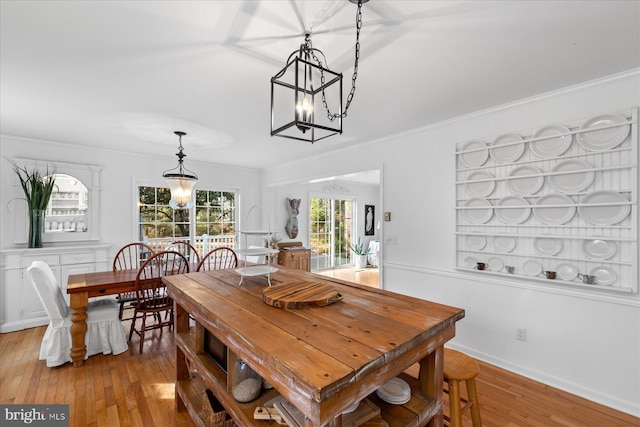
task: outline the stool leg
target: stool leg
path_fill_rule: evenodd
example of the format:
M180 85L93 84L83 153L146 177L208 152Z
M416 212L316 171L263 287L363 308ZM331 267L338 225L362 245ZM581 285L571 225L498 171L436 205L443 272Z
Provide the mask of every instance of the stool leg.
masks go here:
M449 396L450 418L450 423L451 427L462 427L461 413L460 390L460 385L459 381L455 380L449 380Z
M473 427L481 427L482 425L480 413L479 403L478 399L476 386L475 379L466 380L466 385L469 402L473 402L470 407L472 422Z

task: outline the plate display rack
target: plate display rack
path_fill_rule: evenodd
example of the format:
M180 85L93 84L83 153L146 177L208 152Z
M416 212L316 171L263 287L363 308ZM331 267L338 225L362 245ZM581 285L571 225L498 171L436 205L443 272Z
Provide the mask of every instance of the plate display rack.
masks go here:
M264 241L271 242L273 233L270 229L270 221L268 216L264 211L262 207L258 205L254 205L248 210L247 217L251 214L254 209L258 209L263 212L263 216L266 218L267 230L238 230L238 239L240 246L238 253L241 255L244 262L243 266L234 270L241 275L240 286L245 276L257 276L266 275L268 284L271 287L271 274L279 270L271 264L273 256L279 252L277 249L266 247L262 244ZM249 265L247 257L254 257L259 258L264 257L266 263ZM259 241L257 245L255 241Z
M638 107L630 109L562 123L553 124L524 132L513 132L490 138L467 141L457 144L455 151L456 231L456 269L481 274L507 276L511 279L541 282L551 285L619 293L638 293Z

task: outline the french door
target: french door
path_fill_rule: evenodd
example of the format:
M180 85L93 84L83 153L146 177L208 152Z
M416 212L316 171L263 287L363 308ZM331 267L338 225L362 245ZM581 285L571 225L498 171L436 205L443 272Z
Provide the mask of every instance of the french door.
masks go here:
M353 201L346 199L338 199L322 197L312 197L310 201L309 217L310 230L311 271L332 268L351 263L351 256L350 247L352 228L352 215Z

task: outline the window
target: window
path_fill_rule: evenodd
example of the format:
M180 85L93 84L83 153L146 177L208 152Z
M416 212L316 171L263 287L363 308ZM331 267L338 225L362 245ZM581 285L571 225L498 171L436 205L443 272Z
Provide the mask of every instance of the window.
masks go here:
M352 200L347 200L324 198L311 198L310 207L310 245L312 253L311 260L311 271L322 269L331 268L352 263L350 249L352 222Z
M196 225L196 234L200 236L205 234L211 236L223 236L235 238L236 226L236 194L231 192L196 190L196 198L195 202L196 216L195 227Z
M236 212L236 204L237 194L232 191L195 190L195 207L191 209L174 210L168 205L171 197L169 188L161 187L139 186L139 240L148 244L156 251L162 250L172 242L178 240L189 241L202 256L211 249L221 246L235 248Z

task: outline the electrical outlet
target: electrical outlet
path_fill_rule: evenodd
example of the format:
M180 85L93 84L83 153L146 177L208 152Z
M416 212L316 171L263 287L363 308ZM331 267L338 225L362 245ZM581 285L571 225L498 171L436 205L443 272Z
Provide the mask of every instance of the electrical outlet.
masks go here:
M517 328L516 331L516 335L515 339L518 340L522 341L526 341L527 337L526 329L522 328Z

